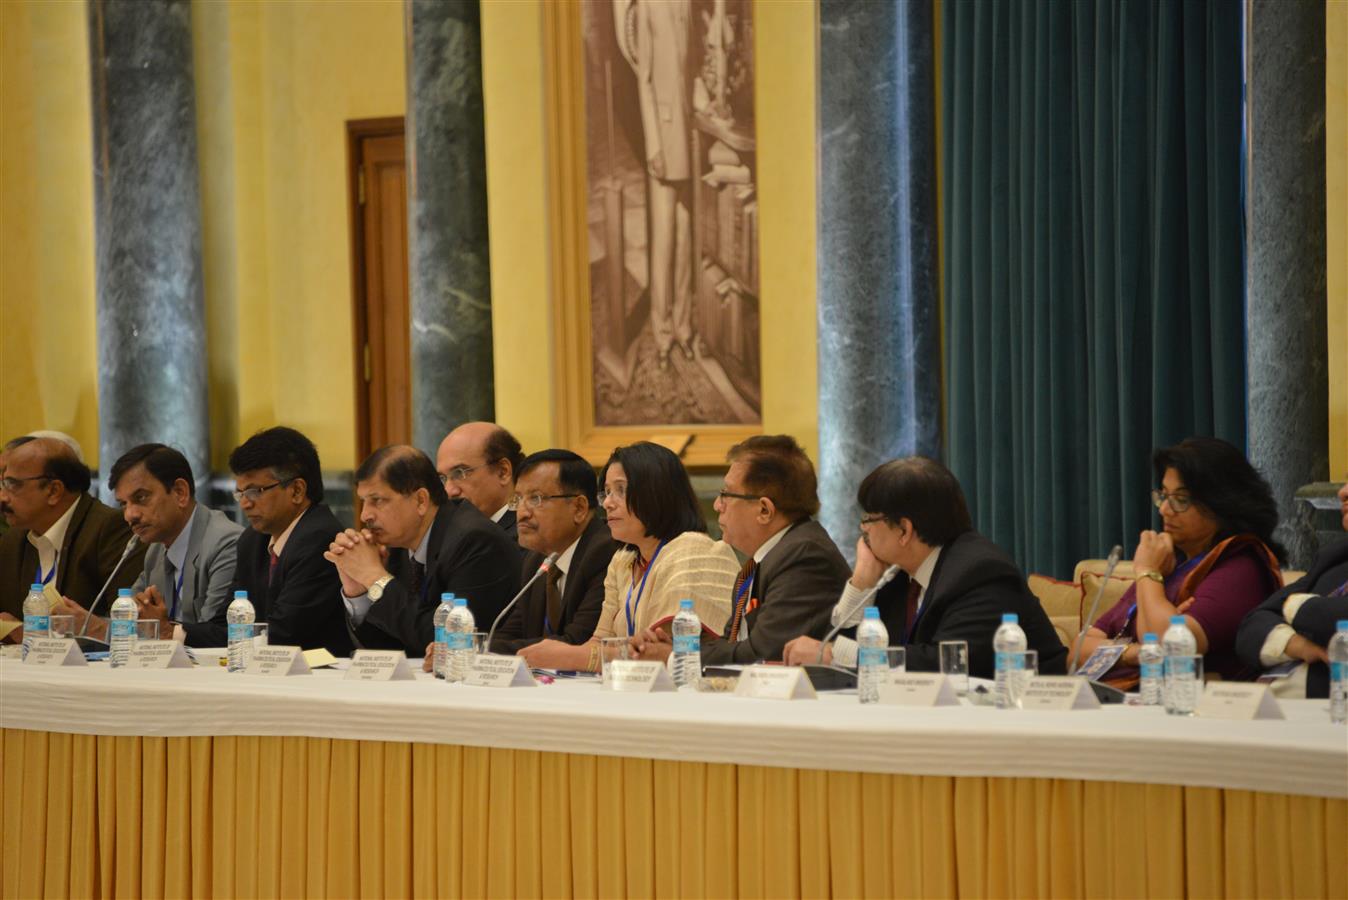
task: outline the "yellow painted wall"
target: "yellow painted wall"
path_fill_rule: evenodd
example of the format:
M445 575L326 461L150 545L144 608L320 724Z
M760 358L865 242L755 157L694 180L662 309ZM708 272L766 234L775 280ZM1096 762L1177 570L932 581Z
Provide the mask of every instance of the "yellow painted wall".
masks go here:
M1328 343L1329 399L1330 477L1334 480L1348 478L1348 4L1342 0L1326 0L1326 149Z
M65 431L79 440L90 462L97 464L97 427L92 155L89 69L85 4L6 0L0 3L0 364L0 440L44 427Z

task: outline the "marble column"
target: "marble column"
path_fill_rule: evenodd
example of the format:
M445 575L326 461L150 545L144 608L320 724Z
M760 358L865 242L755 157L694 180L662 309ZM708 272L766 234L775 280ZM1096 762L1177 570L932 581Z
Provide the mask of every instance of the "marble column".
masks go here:
M933 16L932 3L920 0L878 3L867 0L822 0L819 9L819 165L818 278L820 491L822 523L850 558L858 535L856 489L866 474L881 462L908 454L940 455L939 324L937 262Z
M210 477L206 347L200 241L200 214L192 57L191 10L189 0L90 0L87 6L90 32L96 238L96 306L100 448L100 467L104 474L125 450L145 441L160 441L183 451L201 486Z
M409 255L411 311L411 394L414 444L432 454L445 434L463 421L494 418L494 388L479 5L477 0L406 0Z
M1328 479L1328 370L1326 285L1325 6L1321 3L1286 3L1279 0L1254 0L1248 16L1248 142L1247 318L1248 458L1270 481L1282 515L1277 536L1288 546L1292 568L1305 569L1313 552L1314 536L1305 505L1293 501L1299 486Z

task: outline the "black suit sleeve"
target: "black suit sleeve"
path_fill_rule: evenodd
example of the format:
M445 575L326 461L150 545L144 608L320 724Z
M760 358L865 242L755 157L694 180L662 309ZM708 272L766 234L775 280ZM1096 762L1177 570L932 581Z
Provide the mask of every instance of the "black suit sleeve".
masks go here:
M1348 596L1318 596L1306 600L1298 610L1291 624L1297 633L1323 647L1327 646L1336 631L1337 622L1348 618Z
M183 625L186 637L185 642L188 647L222 647L227 645L227 612L229 604L227 603L221 606L209 621Z
M293 548L287 546L284 580L279 593L271 601L267 614L269 644L298 645L307 650L322 646L340 658L349 655L351 648L345 627L345 609L340 607L341 582L335 567L322 556L334 536L321 532L310 532L303 535L303 543Z
M960 599L944 612L935 634L926 642L910 644L907 648L906 667L912 671L939 671L939 644L944 641L963 640L968 643L970 674L979 677L992 677L994 670L993 635L1001 623L1003 613L1017 613L1029 647L1039 653L1039 672L1045 674L1065 673L1066 652L1047 618L1017 576L1013 578L999 578L983 582L960 594Z
M1269 635L1278 624L1286 624L1282 611L1282 605L1291 594L1311 591L1313 583L1310 572L1297 581L1272 594L1245 616L1239 625L1235 642L1235 651L1241 662L1257 671L1263 668L1260 658L1261 650Z

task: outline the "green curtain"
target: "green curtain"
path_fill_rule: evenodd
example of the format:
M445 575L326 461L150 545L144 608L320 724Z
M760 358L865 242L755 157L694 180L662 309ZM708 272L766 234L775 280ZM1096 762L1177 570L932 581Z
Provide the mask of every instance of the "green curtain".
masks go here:
M1150 452L1193 434L1212 434L1245 446L1241 8L1240 2L1153 0L945 0L943 14L946 397L948 462L967 492L977 526L1029 570L1068 578L1078 558L1102 556L1117 542L1131 555L1140 530L1152 525Z

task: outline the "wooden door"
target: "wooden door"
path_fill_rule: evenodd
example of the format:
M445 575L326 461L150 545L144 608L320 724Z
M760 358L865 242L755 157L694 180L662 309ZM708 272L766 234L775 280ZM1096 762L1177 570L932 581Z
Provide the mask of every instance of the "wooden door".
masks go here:
M407 206L404 124L402 117L347 122L350 177L357 418L357 460L362 460L374 449L392 443L406 443L411 441L410 326L408 283Z

